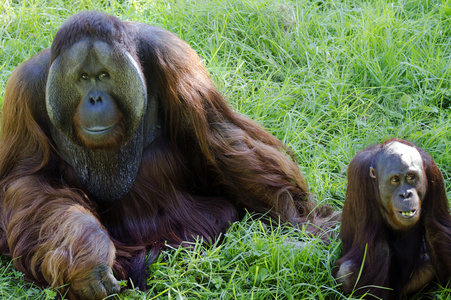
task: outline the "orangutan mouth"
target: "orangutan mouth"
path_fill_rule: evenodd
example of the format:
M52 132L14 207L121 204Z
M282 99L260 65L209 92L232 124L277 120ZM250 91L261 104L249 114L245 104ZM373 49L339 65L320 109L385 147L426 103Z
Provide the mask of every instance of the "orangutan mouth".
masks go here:
M412 210L408 211L400 211L400 214L405 218L411 218L415 216L417 211L418 210Z

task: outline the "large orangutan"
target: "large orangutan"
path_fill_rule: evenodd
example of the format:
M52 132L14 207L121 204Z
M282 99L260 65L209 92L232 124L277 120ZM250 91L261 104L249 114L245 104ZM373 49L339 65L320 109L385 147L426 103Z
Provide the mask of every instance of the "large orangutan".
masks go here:
M337 261L338 269L335 275L345 294L355 291L353 295L366 295L365 298L380 297L377 299L400 299L403 295L418 291L436 277L445 286L451 278L451 219L442 175L431 157L425 151L406 141L398 139L391 139L382 144L375 145L361 151L354 157L348 168L348 187L343 211L340 235L343 247L343 257Z
M0 146L0 252L13 257L15 267L37 283L57 287L70 283L69 296L78 299L97 299L119 291L117 280L131 279L135 285L145 289L146 255L150 252L150 260L166 245L176 246L199 237L207 241L214 240L245 212L267 213L274 219L293 224L320 224L329 213L329 209L314 210L316 204L309 198L308 187L296 164L283 144L251 120L231 110L212 83L198 56L185 42L166 30L135 22L122 22L118 18L98 12L83 12L72 17L61 26L51 46L18 67L8 81L4 99Z

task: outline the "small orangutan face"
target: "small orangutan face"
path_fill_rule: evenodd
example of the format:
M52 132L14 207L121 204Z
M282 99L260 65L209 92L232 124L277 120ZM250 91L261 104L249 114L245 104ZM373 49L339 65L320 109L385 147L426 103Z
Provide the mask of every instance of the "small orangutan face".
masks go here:
M377 159L375 169L370 167L370 176L378 179L378 186L381 203L381 208L384 219L392 229L398 230L409 229L420 219L421 205L425 195L427 187L427 181L421 156L419 152L413 147L397 142L392 142Z

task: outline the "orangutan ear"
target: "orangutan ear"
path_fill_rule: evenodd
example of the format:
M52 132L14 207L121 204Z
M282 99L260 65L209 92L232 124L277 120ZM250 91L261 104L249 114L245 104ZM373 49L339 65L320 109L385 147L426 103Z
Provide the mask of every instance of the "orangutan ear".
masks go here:
M371 176L369 177L376 178L375 171L375 170L371 165L370 170L369 174Z

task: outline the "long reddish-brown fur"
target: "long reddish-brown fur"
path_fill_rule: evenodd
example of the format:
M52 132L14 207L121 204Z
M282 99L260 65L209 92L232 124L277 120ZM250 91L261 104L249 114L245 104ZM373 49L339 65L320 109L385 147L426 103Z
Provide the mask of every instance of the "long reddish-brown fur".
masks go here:
M338 279L343 285L344 292L356 296L366 294L365 298L391 299L400 297L405 293L416 291L431 281L431 274L435 273L438 279L445 286L451 278L451 218L442 174L428 153L411 143L400 139L392 139L383 143L371 146L359 152L351 161L348 168L348 184L344 208L342 214L340 236L342 241L343 255L337 262L337 270L343 263L353 261L354 265L346 269L351 274ZM377 153L383 150L385 146L396 141L411 146L419 151L423 160L425 173L427 178L427 191L421 207L421 218L417 225L402 235L394 236L393 230L385 226L379 209L380 203L377 190L377 181L370 179L369 167L374 167L374 159ZM403 261L403 265L392 265L394 255L400 255L394 261ZM429 257L433 270L425 262Z
M70 283L69 296L82 298L90 293L99 298L106 296L108 292L90 287L92 268L104 268L98 262L105 262L113 268L116 279L132 279L135 285L145 289L146 254L151 251L153 257L166 245L176 246L200 236L206 241L214 240L246 211L267 214L283 223L302 224L308 222L319 226L333 214L328 210L315 210L316 203L310 199L307 185L287 147L253 121L232 111L212 83L199 57L186 43L167 31L155 27L148 36L136 36L143 24L122 22L114 17L106 16L99 20L97 14L91 18L59 30L52 45L52 52L45 50L21 65L14 71L6 87L2 116L0 146L0 251L14 258L15 267L40 284L49 284L56 287ZM139 173L131 189L122 199L108 206L99 204L90 198L72 169L60 156L49 134L49 118L45 111L45 89L48 70L53 60L82 36L88 36L107 41L118 40L141 65L146 80L149 96L157 93L161 103L162 134L144 151ZM114 31L109 33L103 24L106 19L114 24Z

